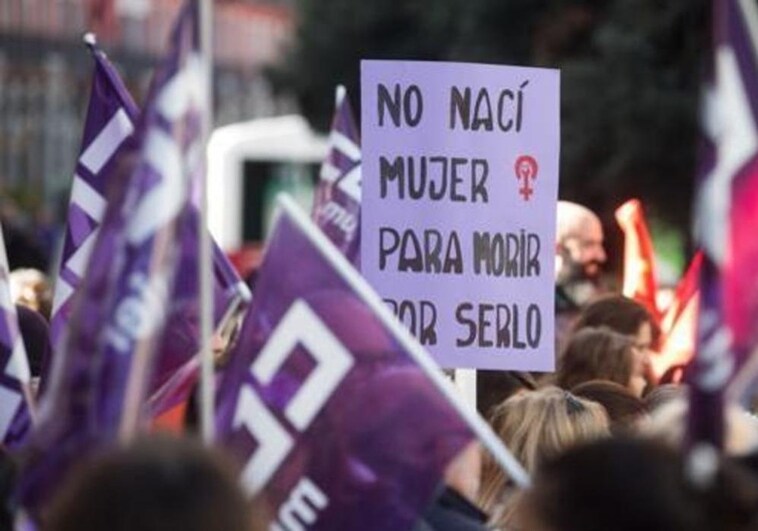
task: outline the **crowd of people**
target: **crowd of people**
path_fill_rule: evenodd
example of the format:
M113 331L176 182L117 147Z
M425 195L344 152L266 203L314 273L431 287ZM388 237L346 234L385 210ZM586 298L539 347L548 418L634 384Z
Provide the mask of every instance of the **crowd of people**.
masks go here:
M688 385L657 380L650 367L661 335L656 319L642 304L616 293L603 292L598 281L601 266L606 259L601 223L591 211L574 203L559 202L556 250L557 372L513 380L519 384L508 386L507 393L485 413L502 440L533 476L531 488L518 490L492 459L483 458L481 485L476 501L489 515L488 523L498 529L540 531L649 530L737 530L758 529L758 481L754 461L758 446L758 419L737 404L727 404L724 415L725 443L723 451L690 451L687 439Z
M725 446L722 452L712 448L690 451L687 443L688 386L657 380L650 367L661 334L657 321L642 304L619 294L604 292L598 281L606 256L601 223L591 211L575 203L559 202L556 241L556 372L551 374L501 373L480 379L479 408L496 434L531 476L531 486L521 489L493 457L473 442L450 464L433 501L417 523L416 530L592 531L596 530L737 531L758 529L758 419L735 403L727 406L725 414ZM147 530L222 531L265 529L268 518L264 503L249 503L235 480L234 468L220 455L187 438L153 436L101 453L80 464L60 490L43 523L51 531ZM11 283L33 376L38 377L50 357L47 329L51 289L41 273L22 269L13 273ZM14 463L6 453L0 463L0 494L6 498L0 529L12 529Z

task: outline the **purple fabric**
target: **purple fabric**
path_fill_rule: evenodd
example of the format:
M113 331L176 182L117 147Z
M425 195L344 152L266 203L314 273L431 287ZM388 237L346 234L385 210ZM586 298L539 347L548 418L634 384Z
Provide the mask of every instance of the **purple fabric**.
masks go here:
M189 186L188 176L202 170L202 159L192 155L202 151L199 125L204 118L203 101L194 91L198 85L189 83L197 72L197 6L195 1L186 4L173 30L169 55L157 70L146 106L135 133L116 158L117 172L111 184L106 210L92 252L85 278L77 294L61 352L66 362L60 377L53 380L40 409L40 422L31 439L19 484L19 496L23 504L33 512L41 508L72 463L96 449L114 441L123 425L128 397L139 407L144 399L155 348L166 317L170 291L179 254L177 227L186 220Z
M331 245L323 238L320 243L299 227L285 210L269 240L254 299L219 390L216 411L218 441L240 460L244 485L252 495L261 489L270 513L283 522L292 504L286 504L296 489L308 480L324 497L310 497L315 517L306 521L311 530L409 530L429 501L447 463L472 437L470 430L364 298L326 257L320 245ZM307 423L299 422L296 410L304 404L319 404L314 417ZM304 325L294 321L281 323L307 308L315 318ZM331 380L321 371L326 365L337 366L344 361L339 378ZM289 448L277 459L261 457L269 449ZM263 473L248 475L249 469L263 470L272 465L268 479ZM271 373L272 352L283 354ZM324 359L315 350L326 348ZM263 403L264 411L249 404ZM275 435L277 424L285 434ZM284 336L296 339L289 344Z
M159 414L187 399L193 376L186 368L193 366L192 361L200 349L198 270L198 240L197 236L198 212L194 206L189 205L185 210L183 221L178 228L178 236L180 243L179 267L176 274L168 317L168 324L159 344L159 357L150 388L150 396L168 393L166 387L177 374L185 375L190 379L181 386L174 386L171 400L155 410L155 414ZM249 301L249 291L218 246L212 242L214 283L213 298L213 312L214 326L219 328L230 312L234 312Z
M79 251L86 255L79 261L70 261L75 254L87 240L96 238L96 230L101 221L102 209L95 203L104 204L108 186L112 183L117 167L115 155L132 133L139 111L131 96L107 56L95 46L89 46L95 63L91 91L80 152L73 183L75 187L84 185L92 190L90 194L77 197L72 194L70 203L64 242L56 285L51 320L51 342L57 349L64 328L72 313L72 296L80 284L88 259L86 250ZM89 148L98 151L105 160L99 168L83 156ZM109 122L112 128L105 132Z
M31 419L29 397L30 372L24 344L20 333L16 309L11 299L8 280L9 268L4 240L0 228L0 392L0 440L6 447L15 448L23 443L29 431Z
M714 46L709 79L706 83L699 184L695 204L696 226L695 239L705 254L701 275L701 296L697 353L685 376L691 387L691 404L688 428L688 444L705 443L722 448L724 440L724 392L736 371L743 363L755 340L753 329L755 324L745 327L745 323L755 318L748 308L753 305L756 287L755 264L732 262L748 256L752 252L748 243L748 255L735 251L735 230L745 228L734 224L742 221L735 213L741 212L739 199L744 197L754 201L758 173L755 169L758 156L758 143L751 139L758 125L758 64L754 46L758 35L751 35L747 19L750 15L737 0L714 2L713 32ZM738 290L728 290L730 286L743 286ZM729 308L741 311L729 315ZM754 202L747 210L755 211Z
M96 203L106 204L107 185L116 186L115 180L127 177L124 172L117 172L116 153L131 137L132 125L136 120L139 112L120 77L103 52L92 45L91 49L95 64L92 88L81 149L74 184L81 189L84 182L97 195L72 193L65 241L56 288L51 328L51 339L60 360L46 366L55 373L60 374L66 362L62 358L60 340L71 315L73 298L82 281L83 269L89 261L89 255L82 246L89 239L95 240L101 220ZM198 213L195 205L188 205L177 230L181 252L165 329L159 343L159 359L150 387L150 394L167 393L163 388L175 373L189 374L180 370L199 350L199 308L197 256L198 252ZM224 317L249 299L249 291L218 246L213 241L214 301L214 326L220 326ZM99 171L93 172L88 165L87 150L96 147L112 154ZM120 111L122 115L117 136L107 126ZM182 386L175 389L172 402L177 403L187 398ZM47 389L49 374L43 374L42 389ZM72 259L75 253L84 253L83 259Z
M320 178L315 196L312 217L314 221L340 251L358 268L360 260L360 207L361 165L360 136L346 92L340 86L338 90L336 108L331 127L330 149L322 166Z

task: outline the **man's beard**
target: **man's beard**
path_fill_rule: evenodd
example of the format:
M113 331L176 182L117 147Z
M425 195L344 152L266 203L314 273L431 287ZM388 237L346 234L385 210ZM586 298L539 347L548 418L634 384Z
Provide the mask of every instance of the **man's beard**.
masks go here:
M596 296L602 289L600 273L602 262L594 261L584 264L575 261L569 257L565 256L562 270L557 279L557 285L562 288L563 292L567 296L578 306L583 306ZM595 273L590 273L587 269L592 269Z

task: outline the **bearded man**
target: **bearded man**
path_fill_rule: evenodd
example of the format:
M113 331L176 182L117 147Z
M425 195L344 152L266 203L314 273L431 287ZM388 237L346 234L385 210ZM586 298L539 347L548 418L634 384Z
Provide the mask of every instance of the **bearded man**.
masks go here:
M601 269L607 258L603 245L603 230L599 218L589 209L579 204L560 200L557 205L555 257L556 305L556 333L557 347L556 354L559 355L567 332L571 323L581 309L597 295L601 293L600 280Z

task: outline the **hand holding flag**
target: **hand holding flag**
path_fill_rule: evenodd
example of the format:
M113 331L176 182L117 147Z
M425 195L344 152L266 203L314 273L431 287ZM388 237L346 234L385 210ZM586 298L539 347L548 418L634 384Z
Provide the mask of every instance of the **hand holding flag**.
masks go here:
M633 299L644 305L656 322L660 321L661 315L656 302L656 294L658 288L655 267L655 257L652 240L649 233L640 201L632 198L616 209L615 217L625 236L624 245L623 295Z

